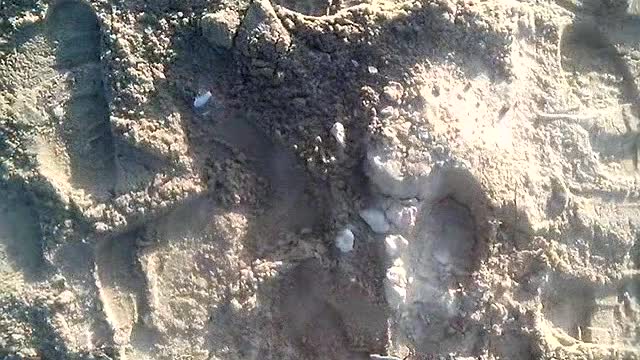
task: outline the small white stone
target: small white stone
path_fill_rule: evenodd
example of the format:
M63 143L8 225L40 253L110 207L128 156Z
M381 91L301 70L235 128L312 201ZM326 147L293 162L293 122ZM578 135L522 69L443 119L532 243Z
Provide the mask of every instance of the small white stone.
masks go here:
M409 242L405 238L400 235L388 235L385 239L385 247L388 257L395 258L401 255L401 254L406 248Z
M342 229L337 235L335 239L335 245L341 252L346 253L352 251L354 246L354 236L351 230L347 229Z
M369 355L370 359L381 360L401 360L401 359L395 356L383 355L375 354L371 354Z
M61 120L64 118L65 112L62 106L57 106L55 107L54 107L52 112L55 118L59 120Z
M387 220L383 211L379 209L374 208L364 209L365 210L360 211L359 215L369 226L375 233L383 234L388 232L390 228L390 225Z
M396 259L393 266L388 269L387 268L386 277L384 281L387 300L392 308L394 307L398 307L406 302L406 289L407 283L406 272L402 262L400 259Z
M231 310L235 313L242 311L243 307L241 303L235 298L233 298L230 302L230 306Z
M378 73L378 69L376 67L372 66L368 66L368 72L371 74L376 74Z
M96 222L94 225L95 230L99 233L103 233L108 231L109 230L109 226L106 224L102 222Z
M194 99L193 105L196 109L202 107L207 104L212 97L212 95L210 91L206 91L208 92L202 94L198 96Z
M335 122L331 129L331 133L341 147L344 147L346 143L346 132L344 127L342 123L338 122Z
M417 136L420 141L427 142L431 140L432 140L431 135L427 129L421 128L417 130Z

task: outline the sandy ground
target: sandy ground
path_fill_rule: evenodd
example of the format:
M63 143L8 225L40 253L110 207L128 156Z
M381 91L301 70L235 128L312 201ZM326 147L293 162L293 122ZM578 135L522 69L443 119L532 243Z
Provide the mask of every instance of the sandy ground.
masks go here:
M224 0L217 1L7 0L0 2L0 359L640 359L640 122L640 11L621 0L424 0L420 1Z

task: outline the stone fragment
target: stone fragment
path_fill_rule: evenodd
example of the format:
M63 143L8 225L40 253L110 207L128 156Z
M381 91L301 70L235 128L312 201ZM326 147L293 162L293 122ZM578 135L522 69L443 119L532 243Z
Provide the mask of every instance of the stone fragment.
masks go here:
M343 124L339 122L335 122L331 129L331 133L337 142L341 147L345 147L346 143L346 132Z
M354 236L351 230L346 228L337 233L335 240L335 244L338 249L343 253L347 253L352 251L354 246Z
M193 104L194 108L200 108L206 105L212 97L212 95L210 91L208 91L204 93L195 97Z
M408 245L408 241L404 237L400 235L388 235L385 239L385 246L386 252L389 258L396 258L400 256L405 250Z
M404 264L401 259L396 259L391 267L387 269L386 276L384 282L387 296L387 300L391 308L396 308L405 303L406 299L407 274L404 268Z
M387 220L383 211L379 209L374 208L365 209L359 212L360 217L368 224L372 231L376 233L383 234L388 232L390 228L390 225Z

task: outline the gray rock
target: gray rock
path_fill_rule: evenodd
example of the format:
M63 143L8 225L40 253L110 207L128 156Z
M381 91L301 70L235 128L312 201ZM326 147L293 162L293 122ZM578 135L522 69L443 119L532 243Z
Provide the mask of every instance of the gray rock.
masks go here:
M381 234L387 233L390 229L390 225L387 220L383 211L379 209L374 208L371 208L360 211L360 216L369 226L374 232Z

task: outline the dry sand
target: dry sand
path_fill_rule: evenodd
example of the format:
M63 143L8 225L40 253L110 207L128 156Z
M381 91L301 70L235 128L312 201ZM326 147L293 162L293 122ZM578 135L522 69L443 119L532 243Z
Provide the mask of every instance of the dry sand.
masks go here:
M622 0L429 0L413 1L223 0L217 1L7 0L0 2L0 359L640 359L640 179L638 168L640 141L640 17Z

